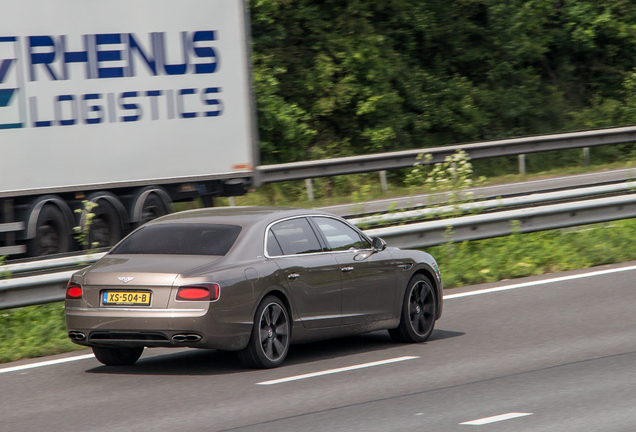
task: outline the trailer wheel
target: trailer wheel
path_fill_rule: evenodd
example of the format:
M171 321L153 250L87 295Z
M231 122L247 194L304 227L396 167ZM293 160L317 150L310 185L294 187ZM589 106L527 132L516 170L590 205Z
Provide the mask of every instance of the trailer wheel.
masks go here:
M123 231L121 217L115 206L106 199L98 199L95 201L98 205L91 211L94 215L89 228L89 247L96 247L98 248L114 246L123 236Z
M131 217L131 221L134 227L139 227L152 220L168 214L172 212L172 203L169 194L163 188L154 186L139 189L132 203L130 211Z
M139 223L140 226L152 220L165 215L168 214L168 210L165 204L161 198L157 194L151 193L146 198L143 203L142 209L141 216Z
M35 237L29 240L27 248L29 256L37 256L55 254L69 252L71 249L71 244L70 229L65 216L61 210L54 204L47 204L42 207L39 213L36 224L36 232Z

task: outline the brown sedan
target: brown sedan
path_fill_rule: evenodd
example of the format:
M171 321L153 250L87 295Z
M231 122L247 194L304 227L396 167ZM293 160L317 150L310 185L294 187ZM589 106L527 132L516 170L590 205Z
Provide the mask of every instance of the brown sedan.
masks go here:
M442 282L437 264L432 256L424 252L389 247L379 238L371 239L341 218L322 211L258 207L236 207L198 210L178 213L159 218L134 231L94 265L73 275L66 292L66 323L70 339L77 344L91 346L98 360L106 365L126 365L135 363L145 347L190 347L238 351L241 360L248 366L266 368L278 366L284 361L291 343L311 341L386 329L398 342L422 342L428 339L442 312Z

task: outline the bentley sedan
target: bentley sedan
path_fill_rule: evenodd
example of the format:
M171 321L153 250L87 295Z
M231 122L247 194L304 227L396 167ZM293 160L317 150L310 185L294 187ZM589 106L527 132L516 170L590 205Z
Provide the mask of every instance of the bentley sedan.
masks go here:
M130 365L137 361L145 347L186 347L237 351L242 362L249 367L266 368L276 367L284 361L291 344L344 336L386 329L395 341L409 343L426 342L442 312L442 281L436 261L428 253L389 247L381 238L370 238L343 219L323 211L264 207L232 207L188 211L161 217L135 230L95 264L73 275L67 287L65 304L68 335L73 342L92 348L97 359L105 365Z

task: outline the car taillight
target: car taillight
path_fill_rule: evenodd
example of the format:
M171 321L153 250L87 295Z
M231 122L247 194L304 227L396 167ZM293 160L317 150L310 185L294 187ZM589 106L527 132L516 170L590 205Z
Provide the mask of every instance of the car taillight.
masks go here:
M83 292L82 287L80 284L69 282L67 286L66 293L66 299L81 299L82 297Z
M219 297L219 284L197 284L193 285L189 285L179 286L176 298L177 301L216 301Z

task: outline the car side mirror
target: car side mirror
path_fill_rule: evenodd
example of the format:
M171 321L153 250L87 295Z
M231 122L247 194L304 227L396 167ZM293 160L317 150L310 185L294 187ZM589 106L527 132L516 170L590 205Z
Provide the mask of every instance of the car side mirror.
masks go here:
M379 252L384 250L387 248L387 244L384 240L379 237L376 237L372 239L374 252Z

